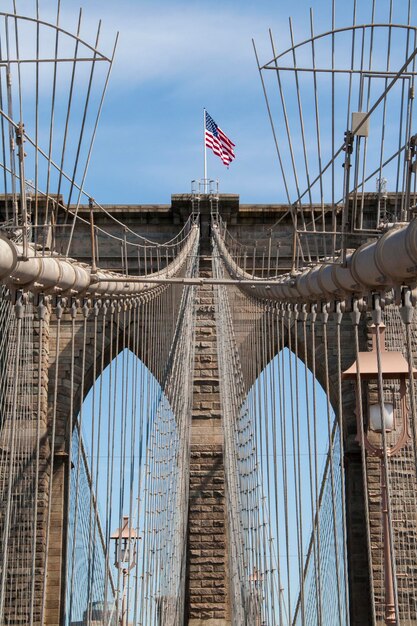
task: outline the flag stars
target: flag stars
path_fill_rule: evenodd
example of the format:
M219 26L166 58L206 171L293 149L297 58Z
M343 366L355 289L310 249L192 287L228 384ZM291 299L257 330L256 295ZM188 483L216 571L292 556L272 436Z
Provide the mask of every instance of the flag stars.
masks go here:
M229 166L232 161L235 157L234 150L235 145L218 126L210 115L205 110L205 145L213 151L213 153L221 159L224 165Z

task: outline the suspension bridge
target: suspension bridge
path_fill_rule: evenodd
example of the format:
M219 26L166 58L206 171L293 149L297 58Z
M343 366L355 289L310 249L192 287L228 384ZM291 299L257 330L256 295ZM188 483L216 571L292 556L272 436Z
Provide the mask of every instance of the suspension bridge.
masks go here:
M85 37L81 12L74 33L61 26L59 1L55 21L43 19L38 2L33 15L0 12L0 149L2 192L0 201L0 625L129 626L312 626L417 625L417 432L416 421L417 149L414 97L417 28L411 23L414 1L352 4L352 15L342 23L334 0L330 1L330 30L316 34L313 12L309 16L310 37L297 43L289 23L290 48L278 51L270 31L270 57L263 61L253 43L277 156L278 173L285 200L276 205L241 204L238 195L220 193L216 180L192 181L191 192L172 196L170 205L102 205L84 188L117 43L107 52L100 48L100 23L95 36Z

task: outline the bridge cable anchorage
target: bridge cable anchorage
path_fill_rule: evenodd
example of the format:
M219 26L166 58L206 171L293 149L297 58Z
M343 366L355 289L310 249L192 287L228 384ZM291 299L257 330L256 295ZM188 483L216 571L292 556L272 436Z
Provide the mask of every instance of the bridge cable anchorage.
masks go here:
M416 265L417 257L417 222L414 218L408 225L395 226L390 229L376 241L364 244L347 256L345 265L341 264L327 263L325 258L321 263L297 273L277 275L266 280L246 271L238 264L233 251L229 249L217 224L213 224L213 240L226 265L229 277L237 281L245 291L260 298L288 302L315 302L344 299L352 296L369 294L375 291L400 290L404 284L408 284L411 288L415 287L417 276ZM390 262L394 255L397 261L395 265Z
M189 256L195 253L199 233L198 226L189 220L188 225L189 229L183 240L177 243L177 255L170 260L166 255L147 258L146 254L142 262L146 270L143 276L132 277L109 270L98 269L95 263L91 266L53 253L39 255L35 247L29 246L27 260L22 259L22 247L0 234L0 275L7 278L8 285L15 288L18 286L28 290L60 293L75 296L83 295L90 296L125 296L138 294L153 289L153 283L161 285L175 279L188 261ZM166 264L166 266L150 273L146 269L155 263L160 267ZM179 281L195 281L192 277L178 277ZM158 247L165 253L164 245Z

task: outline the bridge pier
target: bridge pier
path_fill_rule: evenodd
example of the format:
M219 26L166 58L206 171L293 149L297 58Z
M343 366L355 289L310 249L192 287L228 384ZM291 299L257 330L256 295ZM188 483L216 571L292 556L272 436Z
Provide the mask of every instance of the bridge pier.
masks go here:
M0 556L7 572L1 580L1 605L4 625L40 624L44 610L42 601L47 550L48 507L51 481L50 472L50 443L48 429L48 407L47 400L49 352L49 314L46 309L42 324L35 318L33 304L30 302L23 307L19 306L11 308L10 326L3 325L2 332L10 343L7 353L7 362L2 363L3 382L6 395L0 416L0 481L2 510L0 516Z
M227 543L223 449L223 437L221 417L214 294L213 285L203 285L197 290L196 309L195 357L193 388L193 403L191 437L188 550L187 575L187 613L185 623L189 626L229 626L231 622L227 554ZM211 277L210 216L210 203L207 195L200 203L202 236L200 246L200 277Z

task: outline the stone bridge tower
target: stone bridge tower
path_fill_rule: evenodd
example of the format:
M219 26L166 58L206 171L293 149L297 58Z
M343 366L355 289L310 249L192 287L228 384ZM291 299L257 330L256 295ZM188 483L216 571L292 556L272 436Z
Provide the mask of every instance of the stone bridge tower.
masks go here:
M190 463L185 625L193 626L227 626L232 623L230 596L228 535L223 454L222 401L220 394L214 288L210 282L198 286L196 299L195 359L193 378L193 397ZM43 624L50 626L62 623L65 600L63 578L67 560L68 494L70 425L94 381L95 363L91 360L93 336L86 335L83 343L81 329L84 321L78 318L75 324L75 343L71 343L73 322L70 311L63 314L60 324L60 351L56 351L57 319L45 310L43 321L35 330L38 337L41 357L44 361L44 377L41 381L42 388L55 379L56 367L59 359L59 378L50 386L47 398L42 392L42 409L44 413L41 462L45 467L44 493L39 493L38 576L45 577L47 588ZM355 439L356 425L354 407L355 402L353 386L346 382L343 398L345 422L343 463L345 467L348 562L351 626L370 624L371 591L366 539L367 535L360 447ZM240 205L238 195L221 195L217 198L202 195L198 202L201 224L199 274L200 278L212 278L211 218L214 208L227 222L230 230L241 242L265 239L265 233L286 213L286 207L278 205ZM164 241L172 237L195 207L196 199L191 194L173 195L171 206L106 206L109 212L118 215L130 228L152 239ZM52 454L54 478L50 529L45 528L42 505L48 490L48 466ZM355 360L351 326L343 322L342 327L345 361L341 366L345 369ZM79 231L74 248L74 257L89 262L88 236ZM84 357L85 379L76 374L70 385L66 366L74 356L79 364ZM275 261L279 270L287 272L292 251L283 244ZM103 336L97 336L97 343L104 346L104 363L108 362L111 354L110 345L110 325L106 324ZM331 362L330 400L337 411L339 397L335 382L336 362ZM101 267L111 266L114 261L114 250L103 247L100 251ZM293 226L288 217L281 222L284 243ZM150 345L145 342L139 355L145 364L149 362ZM104 214L99 214L96 223L111 230L112 224ZM361 347L365 350L369 338L366 325L361 328ZM42 569L46 550L45 535L49 531L48 564L47 572ZM162 333L165 321L162 317L155 319L155 330ZM377 469L369 464L368 479L377 481ZM55 393L58 398L56 415L51 415L52 397ZM331 341L336 335L336 325L331 321L328 328ZM253 258L255 273L262 266L262 257ZM133 275L138 271L133 257L128 261ZM124 329L115 325L111 336L122 335ZM318 380L324 384L324 373L319 367L317 371ZM412 460L408 449L405 460L411 470ZM55 443L53 453L51 443L53 423ZM391 346L395 348L396 337L390 335ZM401 493L401 473L396 478ZM318 344L317 355L319 362L321 348ZM39 611L34 623L40 623ZM377 529L378 521L376 512L374 522ZM373 541L379 541L376 530ZM374 594L381 593L380 589L374 588ZM81 215L89 210L81 207Z
M204 284L198 288L196 306L195 364L193 394L193 414L191 442L189 529L187 555L187 596L186 623L192 626L227 626L231 621L231 609L229 601L228 552L224 486L223 445L217 352L214 292L212 284ZM345 398L346 440L345 453L348 544L352 626L370 623L370 598L360 449L355 439L354 393L352 388ZM166 240L173 236L195 207L195 198L189 194L172 195L171 206L106 206L107 210L115 213L131 228L152 239ZM222 195L218 198L216 209L242 243L263 240L268 230L286 211L286 207L279 205L240 205L238 195ZM199 202L201 233L199 272L201 277L212 278L211 219L213 200L208 196L202 196ZM292 228L290 217L281 224L283 245L279 249L279 267L283 272L288 271L291 255L290 245L284 247ZM344 366L348 367L354 359L354 353L350 327L347 323L342 337L346 347L351 346L351 352L347 348ZM75 257L89 261L89 250L83 248L83 237L79 234L74 251ZM104 267L112 262L112 253L103 249L100 253L100 262ZM255 258L255 272L262 267L262 257ZM333 407L338 407L335 387L332 398ZM135 274L134 258L129 264ZM368 340L363 330L363 346ZM323 383L323 371L317 373ZM85 385L84 394L93 380ZM107 222L105 228L111 228L111 223ZM334 373L337 367L333 364L331 368ZM106 219L98 216L96 220Z

